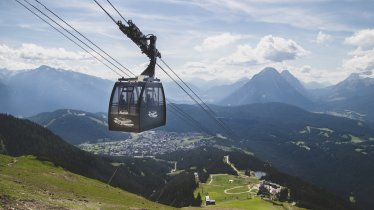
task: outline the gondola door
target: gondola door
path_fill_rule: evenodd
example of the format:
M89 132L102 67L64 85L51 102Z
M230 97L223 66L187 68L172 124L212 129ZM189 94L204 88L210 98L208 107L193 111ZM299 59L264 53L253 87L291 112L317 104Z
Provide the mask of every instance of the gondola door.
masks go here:
M113 89L111 97L111 102L109 108L109 129L112 130L130 132L140 132L139 117L140 117L139 112L139 97L141 94L142 88L142 84L136 83L121 82L117 82Z
M157 83L151 82L152 83L147 83L143 90L142 94L140 112L140 119L141 131L147 130L161 126L166 125L166 109L165 98L163 88L161 83Z

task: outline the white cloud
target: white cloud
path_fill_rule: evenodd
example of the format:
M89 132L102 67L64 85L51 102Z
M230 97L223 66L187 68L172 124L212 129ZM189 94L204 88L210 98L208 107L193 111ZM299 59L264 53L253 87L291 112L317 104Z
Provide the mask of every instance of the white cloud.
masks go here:
M314 8L309 6L313 3L322 3L326 0L316 1L307 0L305 1L289 0L285 1L271 0L253 0L207 0L203 1L199 0L182 1L178 0L160 0L173 3L193 5L200 7L224 19L227 19L239 16L243 14L249 16L246 18L267 23L284 24L299 28L308 29L313 29L317 28L321 29L338 30L347 30L351 31L352 27L341 21L336 21L336 14L331 15L331 13L324 13Z
M77 60L86 59L90 57L90 56L83 52L79 52L67 51L66 49L62 48L44 48L44 47L33 44L22 44L21 47L17 48L12 48L4 44L0 44L0 54L10 57L15 58L27 59L36 60L48 60L52 59L65 60Z
M4 44L0 44L0 68L5 68L14 70L23 69L29 69L38 67L41 65L47 65L59 68L72 69L80 72L92 74L93 73L98 73L91 70L91 67L99 64L91 56L84 52L69 51L63 48L46 48L38 45L32 44L23 44L19 47L11 47Z
M256 49L254 49L249 45L239 45L236 51L236 52L229 56L221 59L219 61L226 64L242 64L255 63L259 62L259 59L256 54Z
M251 63L258 64L276 62L282 62L288 60L293 60L297 58L302 57L310 53L304 49L298 44L294 41L290 39L287 39L270 35L267 35L261 39L255 48L253 48L249 45L240 45L235 53L228 57L221 59L221 62L232 64L240 64Z
M355 33L351 36L346 38L345 41L345 43L358 46L365 47L369 47L374 46L374 29L364 29L366 30L362 30Z
M266 60L271 61L277 62L281 62L285 60L292 60L306 55L307 51L305 50L299 45L294 41L290 39L286 39L279 37L274 37L271 35L269 35L262 38L256 49Z
M302 73L310 73L312 69L313 68L309 65L305 65L301 67L300 70Z
M192 69L203 69L207 68L207 65L205 63L201 62L187 62L184 64L185 68Z
M349 72L359 72L361 73L374 70L374 48L369 50L363 50L359 47L358 49L349 53L349 58L343 61L343 69Z
M321 31L320 30L318 34L317 34L315 42L319 44L321 44L331 40L332 38L332 36L328 34L324 33Z
M345 43L357 46L355 50L348 53L348 58L343 61L343 68L346 72L355 73L363 73L374 70L374 29L365 29L355 32L352 36L345 38Z
M267 66L271 66L280 69L291 69L295 68L291 66L285 61L292 60L307 55L309 52L304 49L293 40L280 37L276 37L271 35L267 35L260 39L256 47L252 47L249 45L239 45L234 53L226 57L217 60L207 59L203 60L186 62L180 69L185 77L197 77L209 80L214 79L224 78L228 80L236 80L245 77L250 77L257 73ZM304 71L310 70L311 66L305 66Z
M222 34L215 36L208 37L204 39L202 44L194 47L195 50L200 51L210 50L225 46L230 44L240 39L241 37L241 35L236 35L229 33L222 33Z

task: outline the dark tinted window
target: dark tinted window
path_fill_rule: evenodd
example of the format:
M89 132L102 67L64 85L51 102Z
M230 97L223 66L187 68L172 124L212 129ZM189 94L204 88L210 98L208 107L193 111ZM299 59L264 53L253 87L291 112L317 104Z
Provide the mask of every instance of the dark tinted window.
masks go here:
M159 87L158 90L158 95L159 99L158 102L159 100L159 105L164 105L164 99L163 92L161 87Z
M123 106L124 105L135 105L139 102L138 101L141 91L141 87L136 85L132 86L125 86L119 87L117 92L118 96L117 95L119 102L119 104ZM115 96L113 99L113 103L115 100Z
M161 87L153 86L149 86L145 88L143 95L143 101L145 106L157 106L162 105L164 104L162 91Z

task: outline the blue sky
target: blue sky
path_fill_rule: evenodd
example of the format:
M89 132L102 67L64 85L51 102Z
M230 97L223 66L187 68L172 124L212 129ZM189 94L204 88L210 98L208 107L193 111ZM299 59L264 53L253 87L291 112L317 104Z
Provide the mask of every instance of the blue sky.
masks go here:
M215 79L231 81L252 76L268 65L280 70L287 69L303 81L307 82L314 81L336 83L352 73L372 74L374 67L374 1L284 0L193 0L189 1L175 0L130 0L126 1L112 0L125 18L132 19L145 34L153 33L158 36L158 48L165 60L180 74L187 79L199 78L209 80ZM94 60L90 56L22 7L15 0L1 0L0 5L0 67L14 70L34 68L44 64L112 79L117 78L106 67ZM117 27L92 0L65 0L53 1L39 0L116 58L123 64L135 72L139 74L149 61L132 42L120 32ZM115 19L120 19L104 0L99 0L114 15ZM156 75L161 78L166 78L159 70ZM39 5L33 0L28 0L31 4Z

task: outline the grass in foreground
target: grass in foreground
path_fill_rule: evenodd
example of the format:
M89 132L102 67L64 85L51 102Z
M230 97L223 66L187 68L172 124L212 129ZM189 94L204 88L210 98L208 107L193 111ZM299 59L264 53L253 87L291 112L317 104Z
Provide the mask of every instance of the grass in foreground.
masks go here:
M159 209L166 210L174 208L153 202L144 198L122 190L107 185L102 182L71 173L46 161L40 161L31 156L15 157L0 155L0 208L9 209L15 207L18 209L127 209L134 210ZM241 177L224 174L212 175L213 181L208 180L207 184L201 184L196 193L208 192L212 199L216 199L217 205L215 206L201 207L211 209L240 209L263 210L299 209L287 203L279 203L275 205L256 196L257 191L249 189L260 181L254 177ZM202 209L197 207L187 207L186 209Z
M0 207L7 209L13 207L17 207L17 209L94 209L129 209L133 210L148 209L174 209L170 207L150 201L144 198L122 190L120 189L111 187L99 181L91 179L71 173L59 167L55 167L52 163L38 160L31 156L16 157L16 158L3 155L0 155Z

